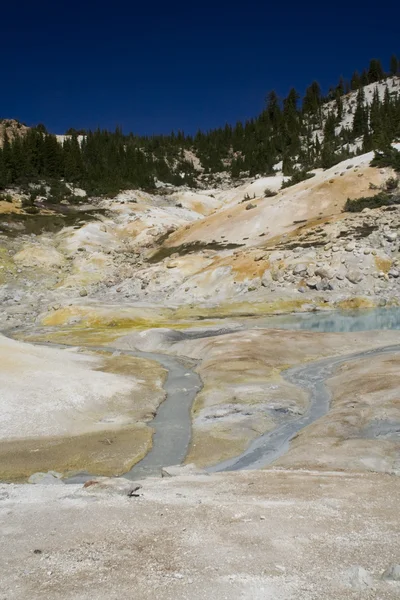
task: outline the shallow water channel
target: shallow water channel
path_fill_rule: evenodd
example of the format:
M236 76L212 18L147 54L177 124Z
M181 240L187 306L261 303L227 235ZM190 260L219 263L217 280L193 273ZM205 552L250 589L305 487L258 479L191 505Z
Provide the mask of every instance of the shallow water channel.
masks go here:
M199 375L182 359L164 354L115 349L114 347L90 346L87 350L124 354L157 361L169 372L164 387L167 397L160 406L154 419L149 423L154 429L153 446L149 453L123 477L134 479L159 475L163 466L182 463L187 453L191 435L191 406L202 384ZM328 358L288 369L281 374L287 381L304 389L310 396L310 405L306 413L278 426L272 431L260 436L240 455L208 468L209 472L262 468L272 463L288 450L290 441L299 431L328 412L330 403L330 395L325 382L334 372L337 367L349 361L386 353L400 353L400 334L398 344L338 357ZM370 330L400 330L400 308L381 309L338 312L322 312L254 318L243 320L240 325L221 327L215 331L200 330L187 332L180 330L179 339L208 337L212 335L222 335L243 329L263 328L304 329L319 332L350 332ZM72 483L89 478L86 473L70 479ZM47 346L66 347L62 344L42 343Z

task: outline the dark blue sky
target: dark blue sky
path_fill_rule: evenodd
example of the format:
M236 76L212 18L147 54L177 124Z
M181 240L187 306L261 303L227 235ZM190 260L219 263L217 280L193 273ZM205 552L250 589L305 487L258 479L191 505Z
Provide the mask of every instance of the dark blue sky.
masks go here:
M367 66L371 57L381 58L386 68L392 52L400 56L398 25L400 21L400 2L383 0L378 5L370 0L289 2L205 0L178 2L112 0L108 2L88 0L13 0L3 0L1 11L0 60L0 117L15 117L31 125L42 121L53 133L62 133L69 127L86 128L122 126L124 130L144 134L158 133L180 128L188 133L255 116L262 108L266 93L273 88L282 96L294 85L300 92L316 78L324 88L337 82L339 75L350 77L353 70Z

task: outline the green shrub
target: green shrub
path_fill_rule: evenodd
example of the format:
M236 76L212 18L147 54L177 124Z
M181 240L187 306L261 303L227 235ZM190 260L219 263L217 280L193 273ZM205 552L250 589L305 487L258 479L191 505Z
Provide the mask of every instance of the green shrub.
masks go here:
M288 180L283 182L281 188L282 186L282 189L293 186L294 185L301 182L302 181L309 179L315 176L315 174L302 170L298 170L293 173L293 174Z
M272 190L268 188L267 187L264 191L264 197L272 197L278 194L277 193L277 192Z
M400 172L400 152L392 147L390 146L381 151L375 151L374 157L370 164L377 167L392 167L396 172Z
M385 190L392 191L398 188L399 182L398 178L392 177L386 181L385 188L387 189Z
M26 213L31 214L36 214L40 211L39 210L36 206L26 206L24 210L25 210Z
M8 193L9 194L0 194L0 200L1 200L12 203L11 202L13 201L12 195Z
M344 207L344 211L349 212L361 212L365 208L377 208L383 206L388 206L393 205L400 204L400 195L390 195L385 192L381 192L371 197L363 197L356 199L352 199L348 198Z

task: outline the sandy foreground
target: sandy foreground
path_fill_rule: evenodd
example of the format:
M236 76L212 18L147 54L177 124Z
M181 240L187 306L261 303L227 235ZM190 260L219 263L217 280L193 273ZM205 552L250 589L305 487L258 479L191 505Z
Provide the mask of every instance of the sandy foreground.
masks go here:
M265 600L354 599L398 599L400 594L400 581L382 579L382 573L400 558L400 541L398 517L399 479L390 475L274 470L144 480L139 498L87 491L76 485L43 486L1 485L0 490L0 521L3 538L0 550L1 599L120 599L125 597L147 599L261 599Z

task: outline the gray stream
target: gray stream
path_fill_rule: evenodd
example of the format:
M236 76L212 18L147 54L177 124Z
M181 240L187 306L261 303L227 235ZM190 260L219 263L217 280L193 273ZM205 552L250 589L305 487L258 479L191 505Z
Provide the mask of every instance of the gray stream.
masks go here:
M166 398L160 406L154 418L149 424L154 428L153 445L149 453L124 476L131 479L138 479L146 476L159 475L162 467L182 463L187 453L191 435L191 407L195 397L202 387L201 379L193 369L187 366L188 362L183 359L164 354L119 349L101 346L78 346L84 349L139 357L156 361L169 371L164 386ZM208 468L208 472L232 471L246 469L257 469L269 465L288 450L290 440L301 430L328 412L331 398L325 382L333 373L337 367L349 361L387 353L400 352L400 344L318 361L286 370L282 374L287 381L301 387L309 394L310 406L306 413L283 424L254 440L246 450L238 456ZM239 328L266 327L282 327L292 329L301 328L321 331L356 331L372 329L400 329L400 308L369 311L358 311L354 313L334 313L305 315L286 315L286 317L253 319L242 324ZM239 327L222 328L213 331L171 332L172 336L196 338L228 334ZM61 348L77 346L38 341L38 345ZM89 474L84 473L70 479L71 484L88 478Z
M185 360L163 354L118 349L105 346L87 346L60 344L48 342L34 342L35 345L58 348L69 348L78 347L86 350L106 352L116 355L127 355L155 361L162 365L167 371L167 376L164 386L166 398L160 405L154 418L147 424L154 428L153 443L152 448L145 457L123 476L130 479L138 479L148 476L160 475L162 466L181 464L186 456L191 437L191 407L197 393L201 390L202 384L200 377L194 370L185 366ZM69 483L78 483L90 478L90 474L82 473L70 478Z
M324 382L331 376L337 367L349 361L375 356L388 353L400 352L400 344L367 351L347 355L335 358L329 358L308 364L291 368L282 373L283 377L289 382L305 389L309 393L310 406L307 412L300 417L282 425L270 432L264 434L258 438L240 455L208 468L208 472L233 471L247 469L259 469L267 466L288 451L290 441L299 431L327 413L329 409L331 398L330 393Z

